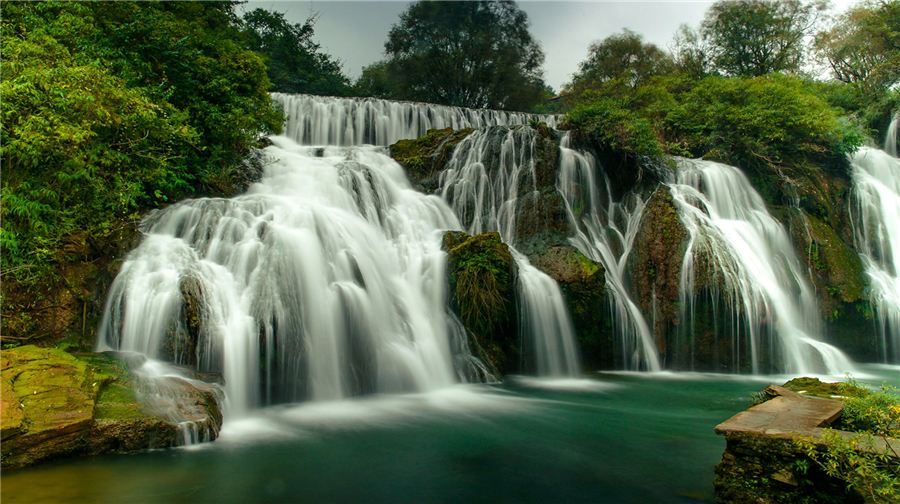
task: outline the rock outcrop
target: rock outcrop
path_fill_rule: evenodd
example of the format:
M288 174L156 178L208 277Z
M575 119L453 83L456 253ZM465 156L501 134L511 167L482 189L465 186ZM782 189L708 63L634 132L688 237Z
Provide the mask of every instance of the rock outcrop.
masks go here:
M589 259L574 247L567 246L553 246L532 257L533 264L551 277L559 284L575 329L581 352L583 363L588 369L612 368L613 361L614 337L606 307L606 294L605 271L602 265Z
M389 147L391 157L405 168L408 177L415 188L423 192L433 192L437 189L439 172L444 169L446 163L450 158L456 145L472 132L471 128L456 130L449 128L428 130L426 134L417 139L401 140Z
M205 432L208 438L214 438L223 422L220 407L221 396L215 386L187 379L169 377L150 385L130 371L124 361L109 352L73 355L58 349L26 346L2 351L2 402L2 469L16 469L44 461L73 455L93 455L173 446L183 441L184 430ZM161 388L168 388L165 394L160 393Z
M522 349L517 337L516 310L516 266L507 245L502 242L499 233L492 232L471 236L463 232L451 232L444 234L443 247L448 254L448 271L451 306L465 327L471 352L486 365L491 373L498 377L518 370Z
M808 451L825 448L834 441L826 435L826 429L842 415L843 401L830 398L843 384L825 384L814 378L803 378L790 381L783 386L770 385L762 393L763 402L757 404L716 426L715 432L726 437L726 448L721 461L716 467L714 484L718 501L725 503L764 502L865 502L860 489L849 487L840 472L831 475L810 459ZM887 464L900 462L900 441L888 438L871 437L871 442L861 443L854 433L831 429L830 434L855 443L856 450L881 453Z

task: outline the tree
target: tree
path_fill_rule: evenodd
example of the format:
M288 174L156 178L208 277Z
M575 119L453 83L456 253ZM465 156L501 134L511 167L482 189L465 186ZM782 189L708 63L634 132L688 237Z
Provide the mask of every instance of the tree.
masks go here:
M652 76L669 72L672 67L672 60L665 52L653 44L644 42L640 35L626 29L622 33L612 35L600 42L593 43L589 49L588 57L582 62L568 87L569 92L578 95L587 90L604 88L607 93L613 88L635 89Z
M311 16L302 24L292 24L287 21L282 13L272 12L262 9L255 9L245 15L243 19L250 49L264 56L267 62L268 74L273 90L289 93L304 93L342 96L348 94L350 87L349 79L343 74L340 63L320 50L320 45L312 40L316 18Z
M2 47L2 122L0 148L4 170L2 181L2 267L5 274L4 295L17 287L50 288L58 265L70 259L64 245L76 236L89 236L93 242L102 242L116 226L146 209L207 191L213 178L226 176L247 154L261 134L277 131L283 119L272 103L264 62L257 54L245 48L233 2L86 3L72 2L17 2L4 5L0 36Z
M835 78L846 83L856 83L870 91L883 92L890 86L900 81L900 1L885 1L855 7L842 15L830 29L817 34L815 46L819 54L828 64Z
M685 24L681 24L674 37L671 50L674 66L676 70L698 80L712 72L712 63L710 59L710 47L702 35Z
M817 0L810 2L799 0L721 0L711 6L703 22L701 32L710 45L713 64L723 74L741 76L759 76L775 72L797 73L803 63L805 38L812 33L825 6L823 1Z
M528 110L542 100L544 87L541 70L544 54L529 32L527 15L510 0L501 1L443 2L419 1L409 7L390 31L385 47L389 65L397 83L396 96L405 99L428 101L464 107Z
M360 76L357 80L353 87L353 95L371 97L386 99L394 99L398 98L397 93L398 85L395 76L395 72L391 67L390 63L386 61L379 61L363 68Z

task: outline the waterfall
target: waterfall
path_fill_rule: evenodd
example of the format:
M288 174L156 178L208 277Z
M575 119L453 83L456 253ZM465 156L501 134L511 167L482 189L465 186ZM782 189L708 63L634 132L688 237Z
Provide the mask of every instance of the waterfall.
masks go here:
M368 144L386 146L399 140L417 138L433 128L479 128L501 125L526 125L533 121L542 121L555 128L556 116L482 109L472 109L414 102L393 101L371 98L349 98L327 97L297 94L272 93L273 100L282 107L287 118L284 135L303 145L332 145L343 146Z
M850 211L854 228L855 242L870 280L869 295L875 312L880 348L885 360L889 362L900 362L900 160L874 148L863 147L851 158L853 173L853 198ZM896 145L896 139L889 136L885 146ZM896 134L896 120L892 126Z
M884 150L890 155L894 157L898 157L898 128L900 128L900 111L896 111L886 133L884 145Z
M623 363L630 369L660 370L658 353L649 327L637 304L631 297L626 286L625 274L626 266L643 212L644 203L638 195L631 195L630 201L613 201L608 179L602 171L602 184L596 180L598 171L594 158L588 153L583 153L570 148L570 136L567 132L561 140L558 188L565 201L568 215L576 232L570 241L584 255L604 266L607 289L610 295L611 311L622 346Z
M536 131L530 127L508 128L497 127L478 130L469 135L456 147L446 169L440 176L440 193L453 209L467 232L474 234L498 230L504 242L508 244L518 267L519 328L524 340L534 349L538 374L548 376L574 376L580 371L573 328L560 289L554 280L531 264L526 256L517 250L517 219L520 215L520 193L536 192L535 153Z
M448 312L446 285L446 255L440 248L441 231L461 228L452 210L439 198L411 190L402 168L376 148L305 148L284 137L274 137L265 154L269 160L263 179L243 195L229 199L206 198L185 201L153 213L143 222L144 240L128 257L111 289L101 329L101 348L132 350L152 357L194 364L201 372L222 373L230 415L264 404L312 399L336 399L363 393L430 390L471 376L472 359L457 321ZM203 319L198 328L190 329L191 318Z
M794 373L823 372L834 375L852 370L851 362L836 348L816 338L822 330L814 295L784 227L770 215L762 199L741 171L734 167L709 161L678 159L676 181L668 185L690 238L682 267L681 291L682 322L691 333L699 289L695 288L697 282L704 277L713 293L711 301L716 312L716 337L731 337L735 368L742 369L748 365L754 373L770 369ZM723 305L716 306L717 299L722 299Z

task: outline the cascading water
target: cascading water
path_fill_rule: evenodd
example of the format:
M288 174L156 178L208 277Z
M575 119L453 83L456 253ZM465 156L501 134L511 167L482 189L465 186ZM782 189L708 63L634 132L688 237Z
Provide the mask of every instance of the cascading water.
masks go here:
M230 415L261 404L308 399L336 399L360 393L425 390L440 387L472 374L474 364L457 321L448 314L445 273L446 257L440 246L441 230L460 228L454 213L437 196L426 196L411 189L400 166L374 148L305 148L284 137L275 137L265 152L271 160L263 179L244 195L230 199L201 199L186 201L152 214L144 223L145 239L126 261L111 290L101 331L101 347L138 351L148 356L195 363L202 372L222 372ZM185 328L186 291L197 292L201 332L192 339Z
M875 311L880 350L885 362L900 362L900 160L884 151L863 146L851 159L853 170L853 198L850 209L856 244L870 280L869 292L871 303ZM896 138L889 135L886 141L886 151L892 144L896 149Z
M482 109L472 109L414 102L404 102L367 98L342 98L295 94L272 93L272 99L283 108L287 119L284 135L303 145L337 145L341 146L369 144L386 146L402 139L417 138L433 128L479 128L501 125L527 125L533 120L545 122L554 127L556 123L556 116Z
M890 155L894 157L898 157L898 129L900 129L900 111L897 111L894 116L887 130L884 145L884 150Z
M794 373L822 372L836 376L852 370L852 364L838 349L815 338L822 331L815 298L783 226L769 214L763 201L740 170L734 167L709 161L678 159L676 181L668 185L689 237L682 269L681 297L683 327L690 333L694 331L694 308L698 302L697 277L705 276L712 292L711 304L722 298L724 306L716 306L716 318L723 318L716 325L717 337L731 337L732 359L736 369L750 368L754 373L770 369Z
M638 195L632 195L629 201L613 201L608 178L602 173L602 186L596 179L598 171L594 158L588 153L580 152L570 148L570 136L567 132L561 140L558 184L558 188L565 201L569 218L577 233L570 240L581 253L604 266L613 319L621 342L622 361L628 369L656 371L660 369L658 353L650 330L638 306L630 296L625 281L626 266L643 212L644 203Z
M520 192L536 192L535 153L536 131L530 127L506 128L479 129L467 137L457 146L447 167L440 177L440 193L453 209L467 232L474 234L498 230L504 242L508 244L518 267L519 328L524 340L534 347L537 373L546 376L574 376L580 371L573 328L560 291L555 281L532 265L524 254L515 249L517 238L516 222L520 214Z

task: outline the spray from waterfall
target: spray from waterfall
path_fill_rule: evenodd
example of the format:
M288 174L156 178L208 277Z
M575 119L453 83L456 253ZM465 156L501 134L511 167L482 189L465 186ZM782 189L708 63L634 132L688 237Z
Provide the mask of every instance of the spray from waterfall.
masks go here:
M884 360L888 362L900 362L900 159L878 149L863 147L851 157L853 173L853 197L850 209L856 246L865 266L870 282L869 291L870 301L874 310L879 339L879 347ZM896 137L888 136L886 147L896 144ZM897 121L893 124L895 135Z
M326 97L298 94L272 93L273 100L282 107L287 118L284 135L303 145L324 145L343 146L368 144L386 146L399 140L417 138L433 128L480 128L502 125L526 125L535 120L545 122L554 127L556 123L556 116L482 109L473 109L414 102L391 101L372 98L348 98Z
M627 287L625 277L627 263L642 216L644 203L639 195L632 195L625 201L614 201L610 189L609 181L605 173L599 170L593 157L588 153L576 151L570 147L570 136L567 132L561 140L558 188L566 203L568 216L576 232L570 241L582 254L604 266L607 289L610 295L611 313L621 345L622 360L627 369L656 371L660 369L658 353L649 327L636 302L632 299ZM596 180L599 173L603 181Z
M519 328L524 340L534 349L537 373L546 376L575 376L580 370L573 328L560 289L554 280L531 264L525 255L516 250L518 233L517 222L521 214L520 205L523 197L536 192L535 149L537 133L530 127L508 128L497 127L478 130L467 137L457 146L445 171L440 174L440 193L453 209L467 232L474 234L498 230L504 242L508 244L518 267Z
M716 338L731 338L732 361L736 370L749 369L755 373L772 370L794 373L821 372L838 376L852 370L851 362L836 348L816 338L822 330L814 295L784 227L770 215L762 199L743 174L735 167L709 161L678 159L676 180L668 185L689 237L682 269L681 289L682 323L689 336L696 330L694 308L698 303L701 290L712 293L706 301L713 305ZM706 289L696 288L702 278L707 285Z

